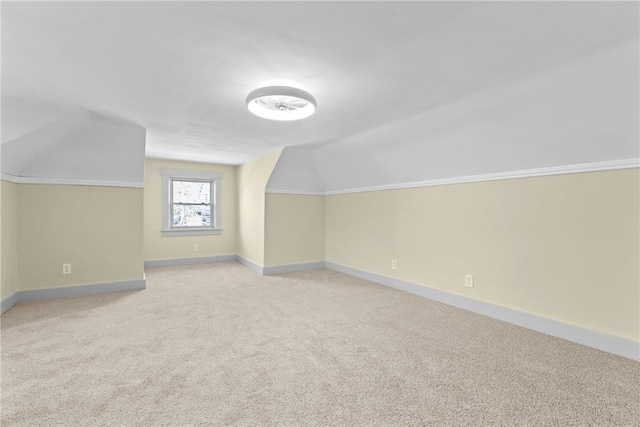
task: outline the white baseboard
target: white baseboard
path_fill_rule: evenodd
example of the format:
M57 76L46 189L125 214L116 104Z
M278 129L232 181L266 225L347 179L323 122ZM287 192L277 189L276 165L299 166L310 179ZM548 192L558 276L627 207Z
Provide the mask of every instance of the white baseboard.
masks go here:
M261 266L241 256L237 255L237 261L241 264L255 272L261 275L265 274L263 273L264 267Z
M316 262L295 264L272 266L267 267L261 266L238 255L237 257L237 261L248 268L257 273L263 275L270 275L311 270L324 268L326 262L322 261Z
M124 281L82 285L63 287L44 289L19 291L6 298L0 302L1 314L3 314L15 305L20 303L51 299L104 294L127 291L142 290L146 288L146 278L140 280Z
M222 255L218 256L186 258L145 261L144 264L144 269L153 268L184 265L204 264L229 261L236 261L255 272L259 274L264 274L264 267L261 266L245 258L238 255Z
M223 255L220 256L173 259L163 260L145 261L144 268L151 268L184 265L230 261L236 261L253 271L261 275L268 275L286 273L300 271L305 271L324 268L325 261L264 267L239 255Z
M266 275L279 274L292 272L305 271L320 269L325 267L325 261L319 261L317 262L303 263L297 264L281 265L277 266L263 267L263 274Z
M158 260L144 261L144 269L151 268L166 267L171 266L186 265L199 264L219 262L230 261L237 261L237 255L221 255L217 256L199 257L188 258L172 259Z
M428 298L440 302L490 317L530 329L580 344L635 360L640 362L640 342L615 336L531 314L435 289L396 279L360 270L350 267L326 261L326 268L356 277Z
M11 295L0 301L0 315L4 314L7 311L17 304L19 301L19 292L16 292Z

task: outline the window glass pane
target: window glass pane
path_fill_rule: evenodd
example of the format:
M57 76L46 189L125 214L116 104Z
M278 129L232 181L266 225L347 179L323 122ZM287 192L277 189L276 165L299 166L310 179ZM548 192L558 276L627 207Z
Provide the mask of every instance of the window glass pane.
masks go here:
M173 180L173 203L210 203L211 189L210 182L186 181Z
M207 227L211 226L211 205L186 205L174 204L173 209L173 227Z

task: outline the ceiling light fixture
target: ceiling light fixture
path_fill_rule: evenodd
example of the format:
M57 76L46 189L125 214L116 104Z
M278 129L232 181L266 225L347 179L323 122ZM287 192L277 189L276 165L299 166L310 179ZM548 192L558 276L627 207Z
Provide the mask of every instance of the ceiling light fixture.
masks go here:
M309 93L303 90L286 86L270 86L257 89L248 94L246 101L247 107L250 112L260 117L272 120L285 121L297 120L309 117L315 112L317 104L315 98Z

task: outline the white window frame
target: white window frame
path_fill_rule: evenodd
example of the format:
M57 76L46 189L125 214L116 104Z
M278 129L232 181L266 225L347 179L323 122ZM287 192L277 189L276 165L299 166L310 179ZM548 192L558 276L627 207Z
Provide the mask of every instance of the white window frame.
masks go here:
M162 182L162 205L163 210L162 235L167 236L213 235L218 235L222 233L220 210L220 193L222 173L217 172L175 169L161 168ZM173 227L172 222L172 203L171 184L173 180L210 182L212 195L211 197L212 209L212 224L208 227Z

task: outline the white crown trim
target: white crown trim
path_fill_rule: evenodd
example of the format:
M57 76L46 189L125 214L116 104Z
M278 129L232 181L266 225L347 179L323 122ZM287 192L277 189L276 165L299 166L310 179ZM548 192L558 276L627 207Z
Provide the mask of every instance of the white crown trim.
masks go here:
M0 175L1 180L14 183L18 183L18 177L14 175L2 172Z
M333 195L376 191L446 185L487 181L513 179L531 177L566 174L592 172L623 169L636 168L640 168L640 158L598 162L530 169L504 172L446 178L375 186L345 189L322 192L318 191L293 190L275 189L267 189L265 193L286 194L311 195Z
M326 192L322 191L316 191L294 190L272 189L266 189L265 193L270 194L280 194L301 195L305 195L324 196Z
M73 185L94 186L115 187L138 188L144 188L144 182L136 182L101 180L76 179L68 178L29 177L12 175L4 172L0 174L2 180L19 184L37 184L60 185Z

